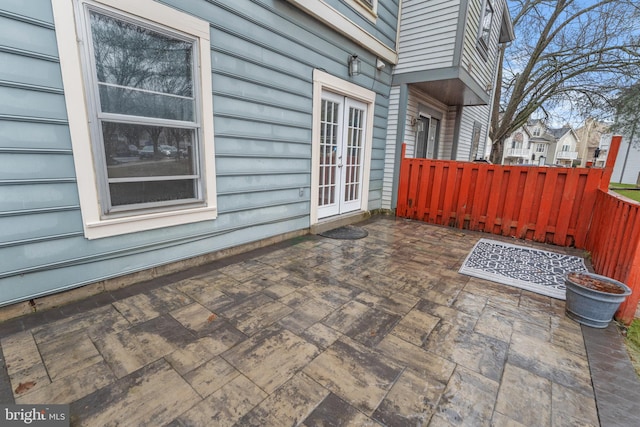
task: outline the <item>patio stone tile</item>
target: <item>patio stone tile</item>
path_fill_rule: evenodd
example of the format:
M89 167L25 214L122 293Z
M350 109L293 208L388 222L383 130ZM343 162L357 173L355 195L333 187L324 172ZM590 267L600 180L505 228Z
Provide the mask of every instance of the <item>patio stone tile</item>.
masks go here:
M268 265L263 264L262 268L256 271L257 275L249 280L260 284L265 288L273 286L281 283L285 283L287 278L291 275L289 272L283 270L279 267ZM286 258L282 258L284 263L288 262Z
M232 264L219 269L217 272L221 273L236 281L241 282L249 279L255 276L257 273L264 265L256 260L249 260L244 262L236 263Z
M96 346L107 363L118 378L122 378L131 373L156 360L159 356L148 353L136 335L125 329L125 331L107 334L94 342Z
M555 315L555 310L552 304L552 298L550 297L534 293L526 290L522 290L520 301L520 306L537 312L542 312L551 315Z
M31 332L27 331L14 334L0 340L4 356L4 361L11 384L11 389L15 397L34 391L45 386L51 382L48 375L41 357L38 348Z
M491 423L491 427L531 427L522 424L510 418L505 415L498 412L499 411L494 411L493 417Z
M372 417L386 426L393 427L401 427L411 425L426 425L431 418L441 396L445 389L446 384L424 375L417 375L410 369L406 369L398 379L388 394L373 414Z
M111 385L101 389L71 404L70 408L71 420L71 425L87 425L96 426L119 425L154 426L167 424L178 414L184 412L200 399L193 389L172 369L167 362L161 359L119 380ZM170 394L159 392L161 390L171 390Z
M549 380L507 363L505 368L496 404L497 411L522 424L529 426L551 426L552 384Z
M573 426L596 427L600 426L597 410L593 396L586 396L571 390L558 384L552 383L552 404L551 417L553 426Z
M321 323L315 323L299 335L320 349L325 349L331 345L343 335L337 331Z
M175 287L211 311L216 312L225 308L230 305L236 303L235 299L225 294L215 287L201 280L185 280L175 285Z
M514 332L509 350L508 359L509 363L578 392L589 396L593 396L589 366L585 357L577 355L556 345Z
M267 288L262 292L266 295L274 299L278 299L283 297L297 290L299 288L291 284L285 283L280 282L272 285Z
M195 389L198 394L204 398L213 393L232 380L241 373L219 356L215 356L214 358L194 369L183 376L186 381Z
M317 304L324 303L310 297L308 292L303 289L299 289L278 299L278 301L295 309L297 309L302 306L311 302L315 302ZM332 304L331 306L333 309L334 307Z
M262 329L267 327L293 312L293 309L277 301L274 301L258 307L232 320L231 323L235 325L237 329L250 336Z
M402 318L396 325L390 333L416 346L421 346L427 338L433 329L441 319L439 317L428 314L416 309L413 309Z
M220 353L227 350L230 346L225 344L221 346L221 342L212 337L209 336L200 338L184 347L176 350L166 355L165 358L178 373L183 375L189 372L207 362Z
M233 425L249 411L268 395L243 375L240 375L217 391L181 415L169 424L169 426L205 426L228 427Z
M43 363L37 363L26 368L9 373L9 378L13 395L16 399L45 387L51 383L49 376Z
M445 322L441 322L436 327L427 340L424 347L428 351L441 356L496 381L500 380L507 355L508 344L497 339L462 329L458 326Z
M120 331L129 328L130 324L111 304L103 307L92 309L33 329L32 332L37 342L43 342L73 332L82 331L93 339L105 333Z
M541 341L550 342L551 340L551 334L548 328L535 323L531 323L517 319L513 321L513 333L516 333L521 339L525 339L525 337L529 337L534 338Z
M37 346L34 337L30 331L25 331L0 339L0 344L3 350L5 360L5 364L10 375L43 363Z
M356 296L355 300L370 307L393 314L402 316L406 314L418 303L419 299L412 295L395 292L386 297L371 294L366 292L362 292Z
M298 373L242 418L237 424L244 426L269 427L296 426L311 413L329 393L329 391L302 373Z
M324 318L332 312L333 308L325 303L312 300L300 306L292 313L284 318L280 319L279 324L280 324L294 333L299 334L320 320Z
M491 420L499 384L475 372L469 370L461 366L457 366L439 402L434 416L431 421L430 425L482 426L489 426Z
M327 349L303 368L303 372L341 398L367 415L371 415L377 407L393 384L402 370L401 366L393 361L382 358L372 350L347 337L343 337L335 342Z
M541 311L537 311L526 307L508 305L496 303L490 300L488 303L488 307L490 307L498 312L515 320L519 320L526 323L533 324L548 330L550 327L551 315Z
M375 348L387 357L403 366L413 369L416 374L431 377L441 382L446 383L450 379L455 367L455 363L445 359L434 353L429 352L392 335L389 335Z
M487 298L489 301L493 301L497 304L510 306L515 308L519 306L521 290L518 288L496 283L481 279L471 277L465 286L463 291Z
M86 334L73 332L67 334L50 341L45 341L39 345L40 352L50 377L52 381L65 376L102 361L102 358L91 340Z
M113 305L130 323L135 324L141 323L157 317L164 313L174 310L190 303L191 299L179 291L167 289L166 287L153 290L146 294L135 295L113 303Z
M360 276L354 272L348 277L349 284L360 291L363 291L371 295L389 298L396 294L404 293L411 296L411 292L406 292L398 288L397 284L394 279L373 272L367 267Z
M100 361L99 363L85 367L69 375L54 381L32 392L16 397L16 404L36 404L45 402L48 404L65 404L81 398L114 382L116 378L104 361Z
M206 335L215 330L218 322L214 322L218 319L217 315L198 303L194 303L170 312L170 315L192 333L197 336L201 336Z
M278 327L271 327L260 332L249 339L239 344L222 354L223 358L246 376L262 389L268 393L272 392L284 383L318 354L318 348L285 329Z
M471 331L474 327L477 321L477 318L461 311L439 304L429 300L423 300L417 304L416 309L437 317L448 323L452 324L463 330Z
M257 293L247 296L246 298L238 300L236 303L228 306L224 309L218 312L229 319L236 319L241 317L260 307L271 303L275 301L274 299L262 293Z
M141 368L147 364L186 346L196 340L196 337L192 334L177 321L168 315L163 315L124 331L106 334L101 338L95 341L96 346L117 377L121 378Z
M178 348L182 348L188 344L196 340L196 336L190 332L187 328L183 327L179 322L169 315L166 314L149 321L139 324L130 328L129 331L136 336L144 349L149 353L156 356L156 358L161 357L172 352Z
M480 316L475 326L474 331L481 334L492 337L507 343L510 341L513 328L514 320L508 316L506 316L495 310L491 306L487 306Z
M396 324L400 320L400 316L377 310L357 301L351 301L338 310L334 312L325 319L323 323L366 346L371 347L377 345Z
M488 300L486 297L481 296L470 293L463 290L457 294L456 299L451 306L453 308L457 310L468 314L474 317L479 317L484 310Z
M304 421L302 426L307 427L380 427L381 425L347 403L331 392L322 402Z
M264 288L263 284L251 281L247 281L241 283L235 284L228 286L221 287L220 289L224 294L233 298L237 301L239 301L254 295L254 294L263 290Z
M310 298L313 298L323 302L334 308L338 308L352 299L362 291L360 289L348 287L343 285L339 286L331 283L326 278L321 282L313 283L299 290L298 291Z
M551 330L551 343L578 355L586 358L587 355L582 334L579 328L576 330L567 328L563 326L554 326L552 323Z
M199 280L206 284L211 288L220 289L226 287L235 285L247 279L240 279L231 275L226 274L226 268L222 268L217 270L211 271L194 277L195 280Z

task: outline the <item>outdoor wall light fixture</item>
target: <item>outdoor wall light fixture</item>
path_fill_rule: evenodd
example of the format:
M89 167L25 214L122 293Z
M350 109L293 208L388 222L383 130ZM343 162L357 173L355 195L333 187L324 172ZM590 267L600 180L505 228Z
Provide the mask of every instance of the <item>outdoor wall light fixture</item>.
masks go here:
M361 71L361 61L359 60L357 55L353 54L349 56L348 63L348 68L349 76L352 76L359 75Z

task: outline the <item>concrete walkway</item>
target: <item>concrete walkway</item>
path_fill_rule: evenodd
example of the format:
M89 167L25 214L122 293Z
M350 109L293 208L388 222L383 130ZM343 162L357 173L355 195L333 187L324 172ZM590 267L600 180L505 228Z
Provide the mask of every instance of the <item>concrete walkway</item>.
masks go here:
M3 403L70 403L72 425L283 426L550 426L599 426L594 390L581 327L564 316L564 302L514 288L457 274L458 267L478 239L485 235L390 218L378 218L364 224L370 235L362 240L336 240L310 236L98 296L73 304L0 324L0 398Z

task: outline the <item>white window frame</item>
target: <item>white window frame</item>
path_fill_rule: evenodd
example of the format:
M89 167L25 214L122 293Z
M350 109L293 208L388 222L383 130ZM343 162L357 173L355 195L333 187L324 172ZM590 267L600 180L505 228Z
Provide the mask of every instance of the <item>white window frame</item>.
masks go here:
M359 45L374 53L382 59L394 64L398 63L398 53L379 39L347 17L330 5L324 0L286 0L289 2L322 22L339 33L345 36ZM357 0L345 0L351 5L356 7ZM365 16L370 16L372 21L375 22L375 18L370 11ZM365 8L360 3L359 8ZM376 11L377 9L377 0L376 0Z
M478 158L480 143L482 132L482 124L477 121L473 121L472 134L470 150L469 160L472 161ZM522 144L522 142L519 143Z
M545 151L545 144L541 143L538 143L536 147L536 152L539 153L544 153Z
M378 0L371 0L371 4L370 6L366 0L347 0L347 3L353 7L357 11L362 15L373 22L375 22L377 18L377 12Z
M484 59L486 60L488 56L489 47L491 39L491 34L493 30L493 25L495 14L495 9L491 1L492 0L484 0L482 6L481 14L481 18L479 24L479 29L477 39L477 43L478 49L481 53ZM491 19L487 30L485 33L485 21L487 13L487 8L491 9ZM486 41L484 36L486 32Z
M369 187L373 138L373 127L376 93L372 91L319 70L315 69L313 73L313 111L312 134L311 193L310 216L310 226L319 223L318 213L320 149L320 137L321 117L322 95L323 91L329 91L361 102L367 105L367 112L364 147L365 145L363 164L361 203L360 213L368 211Z
M211 73L210 42L210 26L207 22L151 0L52 0L54 19L72 147L85 236L88 240L214 219L217 217ZM198 48L195 54L200 67L194 72L201 95L197 114L200 118L201 178L203 192L201 205L190 207L178 205L169 209L146 212L140 211L117 217L103 217L99 189L100 177L95 165L90 125L92 114L86 95L88 84L83 73L82 62L84 35L79 33L77 23L85 3L97 6L104 6L134 17L141 22L159 25L196 39Z

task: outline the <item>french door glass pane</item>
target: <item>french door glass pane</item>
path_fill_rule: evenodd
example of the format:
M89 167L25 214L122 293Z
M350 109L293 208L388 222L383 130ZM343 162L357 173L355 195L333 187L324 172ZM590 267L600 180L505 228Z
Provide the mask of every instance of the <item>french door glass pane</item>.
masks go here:
M362 150L363 124L364 111L360 109L351 107L349 110L349 117L347 133L346 168L345 186L344 190L344 201L352 201L358 199L360 186L360 174Z
M328 100L322 100L321 115L321 138L320 142L319 201L319 206L324 206L336 203L336 172L337 162L338 124L339 104Z

